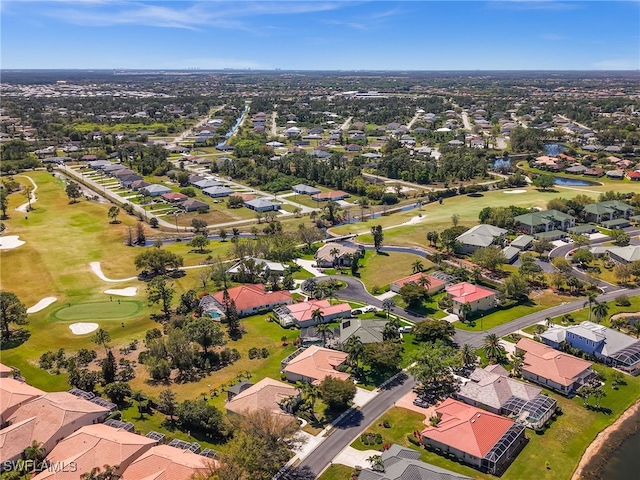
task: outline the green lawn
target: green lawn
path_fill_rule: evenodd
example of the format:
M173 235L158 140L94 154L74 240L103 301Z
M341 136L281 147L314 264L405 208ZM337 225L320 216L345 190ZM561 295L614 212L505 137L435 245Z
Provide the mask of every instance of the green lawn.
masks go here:
M446 317L447 313L438 308L438 300L446 294L440 293L431 297L419 307L411 307L410 311L417 314L436 319L440 319ZM407 304L400 295L396 295L393 300L399 308L407 308Z
M331 464L325 471L317 480L350 480L353 468L338 464Z
M398 253L394 252L377 254L368 250L362 263L364 266L359 270L360 278L371 293L377 287L383 289L396 280L407 276L413 274L412 265L417 259L422 262L425 270L430 268L434 265L427 260L408 253Z
M137 315L142 311L144 307L142 302L138 301L117 299L112 301L92 302L73 304L70 306L65 305L53 311L51 314L52 319L67 321L90 320L119 319Z

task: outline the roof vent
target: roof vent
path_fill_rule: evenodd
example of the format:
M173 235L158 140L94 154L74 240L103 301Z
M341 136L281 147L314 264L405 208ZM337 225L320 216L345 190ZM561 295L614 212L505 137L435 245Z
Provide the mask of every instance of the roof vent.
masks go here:
M473 419L472 418L471 423L475 423L475 419Z
M479 417L480 419L481 414L479 413L476 415L478 419Z

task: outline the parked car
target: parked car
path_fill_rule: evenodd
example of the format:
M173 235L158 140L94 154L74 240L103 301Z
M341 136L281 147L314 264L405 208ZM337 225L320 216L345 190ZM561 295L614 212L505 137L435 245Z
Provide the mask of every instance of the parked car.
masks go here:
M351 314L354 315L360 315L364 312L360 309L355 309L351 311Z
M425 399L418 397L413 402L414 405L424 408L428 408L430 405L430 403Z
M376 307L372 306L367 306L362 309L364 313L369 313L376 312L378 309Z
M398 331L401 333L410 333L412 330L412 326L402 326L404 327L400 327Z

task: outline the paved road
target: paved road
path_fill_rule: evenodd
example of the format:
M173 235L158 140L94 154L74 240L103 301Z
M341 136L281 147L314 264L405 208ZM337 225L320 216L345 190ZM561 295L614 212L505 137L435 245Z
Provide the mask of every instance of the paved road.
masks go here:
M340 126L340 130L345 131L347 131L353 119L352 115L345 120L345 122Z
M411 129L415 122L419 119L422 114L423 113L417 112L415 114L407 125L407 129Z
M397 401L412 390L417 384L412 377L408 376L403 382L392 386L388 389L383 391L353 415L342 421L332 432L328 438L324 441L300 463L299 467L308 467L318 476L330 463L332 459L364 431L381 415Z
M463 121L464 129L468 131L472 131L472 127L469 118L468 113L467 111L463 111L461 114L462 120Z
M568 253L577 247L572 243L568 244L554 249L549 254L550 258L566 257ZM593 278L586 275L586 273L574 267L571 273L571 275L576 277L585 282L589 283L593 282ZM617 286L598 279L596 285L602 290L606 292L607 291L618 288ZM594 245L604 243L610 241L609 237L602 238L590 241L590 245Z

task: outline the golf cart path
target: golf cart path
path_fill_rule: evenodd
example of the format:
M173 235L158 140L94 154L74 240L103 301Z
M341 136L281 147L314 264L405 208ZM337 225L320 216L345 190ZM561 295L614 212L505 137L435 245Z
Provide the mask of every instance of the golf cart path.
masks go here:
M31 177L24 175L20 175L20 177L28 179L32 184L33 185L33 189L30 195L31 198L30 203L32 204L36 202L37 200L35 193L38 187L36 183ZM28 212L29 202L28 202L19 206L14 210L22 212Z
M129 281L138 280L137 276L120 279L111 279L105 276L102 271L100 262L92 262L89 264L93 273L97 276L102 280L106 282L116 283ZM187 270L194 269L211 267L211 264L204 264L202 265L198 265L182 267L178 268L181 270ZM131 296L129 295L122 295L125 296ZM105 293L109 293L107 290Z

